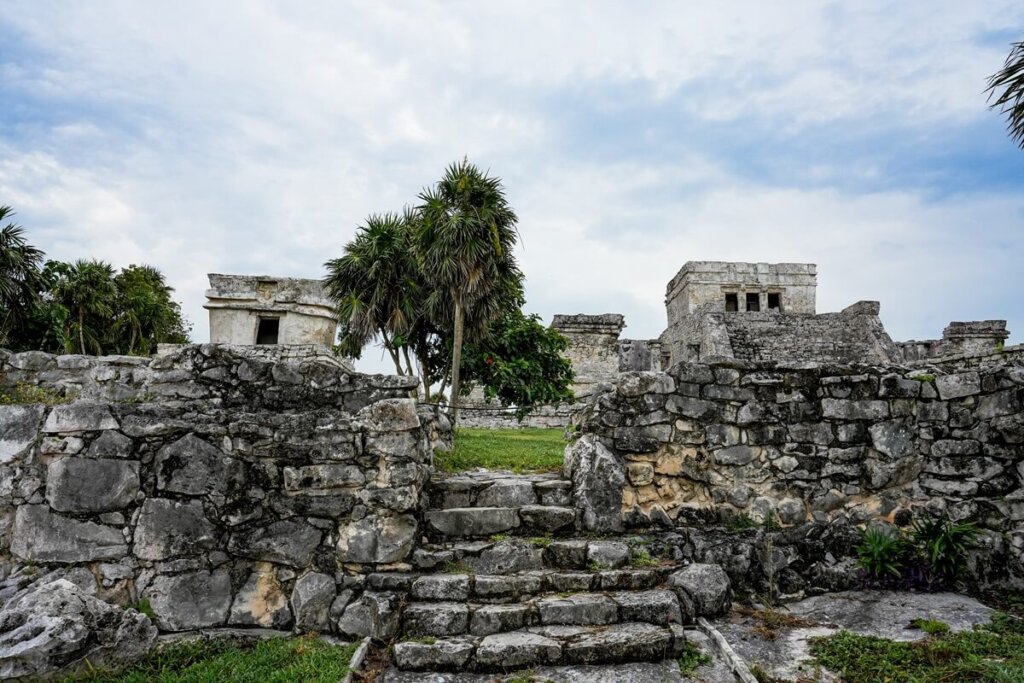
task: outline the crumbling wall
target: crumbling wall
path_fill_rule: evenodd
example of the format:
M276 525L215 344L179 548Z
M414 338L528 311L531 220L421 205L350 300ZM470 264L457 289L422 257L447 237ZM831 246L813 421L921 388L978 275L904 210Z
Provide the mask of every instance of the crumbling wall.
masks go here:
M356 375L324 357L295 362L248 356L230 348L206 345L184 347L154 358L62 356L0 352L0 367L6 392L42 398L77 397L69 403L0 405L0 574L16 584L37 572L58 570L91 593L122 604L148 599L161 631L178 631L226 625L275 627L366 635L375 627L365 604L356 604L368 570L404 566L418 537L417 512L430 461L429 436L409 395L416 378Z
M632 373L623 375L612 390L593 397L580 419L581 438L567 452L566 468L573 480L576 503L588 528L604 530L659 524L668 526L703 519L721 520L746 515L759 522L770 516L787 526L809 522L898 520L920 506L976 522L989 532L985 542L1000 547L1013 559L1008 570L1024 580L1024 366L1001 364L978 369L932 374L910 369L857 366L755 364L732 361L707 365L679 364L669 373Z

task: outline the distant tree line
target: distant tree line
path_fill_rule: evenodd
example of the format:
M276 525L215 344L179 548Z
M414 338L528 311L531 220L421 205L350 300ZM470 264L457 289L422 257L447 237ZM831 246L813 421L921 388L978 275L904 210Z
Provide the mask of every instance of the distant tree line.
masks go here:
M37 350L60 353L151 355L159 343L186 343L189 339L190 326L181 314L180 305L171 298L173 290L158 269L145 265L132 265L117 272L110 264L96 260L78 260L69 263L46 259L42 251L28 243L23 228L10 221L14 213L8 205L0 208L0 245L0 346L18 351Z
M536 405L571 400L572 365L561 354L568 342L555 331L542 326L537 316L524 314L523 276L513 252L518 238L516 215L507 201L501 181L465 160L448 166L442 179L419 194L417 203L401 212L370 215L340 256L327 262L326 290L337 303L341 328L338 351L358 358L366 344L376 340L385 348L399 374L420 376L422 396L439 401L450 387L452 416L457 418L459 399L473 382L483 386L486 396L517 407L520 417Z

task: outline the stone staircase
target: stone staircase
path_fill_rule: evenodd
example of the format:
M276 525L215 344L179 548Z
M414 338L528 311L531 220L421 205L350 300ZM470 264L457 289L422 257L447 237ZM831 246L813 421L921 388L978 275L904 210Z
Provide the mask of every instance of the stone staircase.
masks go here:
M475 473L436 479L428 490L429 508L425 515L428 542L416 549L412 558L416 573L387 575L393 579L376 578L371 582L405 592L398 635L392 649L393 677L399 672L498 672L554 665L586 665L631 662L657 662L675 657L689 641L685 627L711 608L703 590L695 600L679 565L654 559L643 550L644 538L592 539L577 534L575 509L570 506L571 484L555 475L513 475L497 473ZM696 585L703 579L691 575L689 583Z

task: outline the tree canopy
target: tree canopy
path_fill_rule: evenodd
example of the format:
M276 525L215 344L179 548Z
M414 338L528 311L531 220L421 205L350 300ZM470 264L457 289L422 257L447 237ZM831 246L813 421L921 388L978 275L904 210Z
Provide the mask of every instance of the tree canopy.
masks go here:
M1010 138L1024 149L1024 40L1013 44L1002 69L988 79L988 88L990 95L991 107L999 109L1007 118Z
M377 339L388 352L398 373L421 376L423 397L440 397L451 383L453 417L457 417L458 397L467 393L462 384L463 375L484 385L486 394L518 409L520 417L535 404L566 399L572 368L560 357L559 335L540 326L533 317L524 316L523 276L513 254L517 242L516 215L507 201L501 182L465 160L449 166L441 180L419 194L419 204L400 213L370 215L338 258L327 261L325 283L329 295L337 302L341 328L339 351L358 357L363 345ZM531 353L532 358L514 357L514 353ZM497 358L501 361L497 368L490 367Z
M49 260L42 264L44 252L28 245L20 227L9 224L0 231L0 312L3 322L0 328L0 345L15 350L41 350L58 353L150 355L159 343L186 343L190 327L181 314L180 305L172 299L173 290L158 269L144 265L132 265L117 272L110 264L96 260L80 259L72 263ZM11 215L9 207L0 207L0 221Z

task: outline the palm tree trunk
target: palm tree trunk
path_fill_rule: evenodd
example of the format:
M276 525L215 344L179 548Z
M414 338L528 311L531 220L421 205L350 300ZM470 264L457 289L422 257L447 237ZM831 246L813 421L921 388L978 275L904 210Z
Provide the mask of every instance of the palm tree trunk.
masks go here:
M83 311L80 307L78 314L79 331L80 353L84 355L86 354L84 337Z
M455 300L454 331L452 373L451 416L452 426L457 425L459 398L461 388L460 379L460 369L464 328L464 313L461 296L457 296Z

